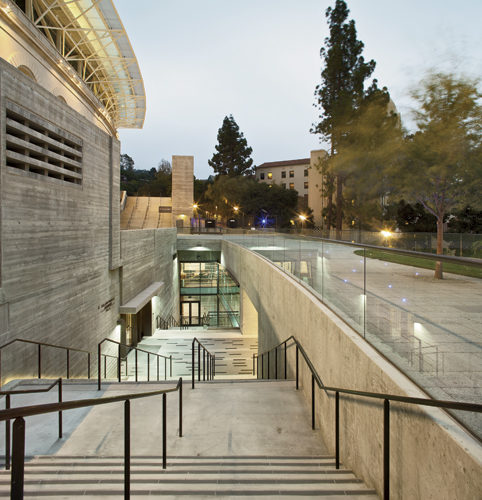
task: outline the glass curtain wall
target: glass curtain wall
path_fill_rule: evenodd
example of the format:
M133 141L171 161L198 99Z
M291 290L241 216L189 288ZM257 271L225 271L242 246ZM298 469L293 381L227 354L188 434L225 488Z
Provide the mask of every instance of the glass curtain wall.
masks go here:
M203 326L233 328L239 328L239 285L225 269L218 262L180 262L181 319L182 324L188 326Z

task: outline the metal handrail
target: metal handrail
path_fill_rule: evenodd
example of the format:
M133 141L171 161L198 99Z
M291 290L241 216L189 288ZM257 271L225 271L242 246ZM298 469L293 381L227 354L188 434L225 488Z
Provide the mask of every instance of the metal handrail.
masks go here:
M40 389L28 389L16 390L0 391L0 395L5 395L5 409L10 409L11 399L11 395L41 393L50 391L55 385L58 385L58 399L59 403L62 402L62 378L59 378L46 388ZM10 420L5 420L5 470L10 470L10 453L11 447ZM62 427L62 411L58 411L58 434L60 440L63 434Z
M159 381L159 360L160 358L164 359L164 379L167 380L167 360L169 360L170 366L170 376L172 376L172 355L166 356L121 343L105 337L98 345L98 390L101 390L101 381L102 377L101 372L101 359L102 353L101 351L103 342L110 342L118 346L118 357L110 356L117 359L117 374L118 382L121 382L121 360L125 358L127 363L127 355L123 358L121 355L121 348L124 347L130 350L135 350L135 381L138 382L138 352L142 352L146 353L148 357L147 374L147 381L150 381L150 356L155 356L157 360L157 381Z
M198 381L201 381L201 367L202 365L202 373L203 381L209 380L213 380L215 376L215 362L216 358L215 355L211 354L207 348L195 337L192 342L192 389L196 388L195 387L195 343L197 343L198 360L197 367L198 377ZM201 364L201 348L203 351L203 359Z
M482 404L419 398L389 394L368 392L324 385L305 351L299 342L294 336L290 336L284 341L272 348L257 355L253 354L253 376L255 372L255 365L259 377L259 357L261 356L262 363L261 372L264 379L264 356L267 355L268 365L268 379L270 375L269 354L275 350L275 375L278 379L278 368L277 364L278 354L278 349L284 346L284 378L287 378L286 365L286 351L288 347L296 346L296 389L299 390L299 373L298 352L301 352L312 374L312 428L315 429L315 382L328 396L328 392L335 393L335 453L336 469L339 469L340 462L339 439L339 394L348 394L357 396L384 400L384 415L383 434L384 438L383 451L383 500L389 500L390 440L390 401L394 401L409 404L482 413ZM288 346L287 344L290 340L294 342ZM257 357L257 364L254 363Z
M179 391L179 437L182 437L182 378L179 378L175 388L116 396L112 396L104 398L94 398L22 407L0 410L0 421L14 420L13 429L13 443L11 485L11 499L22 499L24 492L25 433L25 422L24 417L45 414L58 411L63 411L124 401L124 499L130 499L130 400L154 396L163 394L163 407L162 418L163 426L162 435L163 439L162 446L163 452L162 461L162 468L167 469L167 441L166 437L167 417L167 393Z
M87 358L88 370L87 368L88 379L92 378L91 377L90 363L91 359L91 352L83 349L69 347L42 342L19 338L16 338L0 346L0 387L1 385L1 354L3 349L7 347L16 342L21 342L26 343L33 344L38 346L37 365L37 370L38 376L37 378L41 379L42 371L42 347L46 347L62 349L66 350L66 378L69 379L70 377L70 353L71 351L84 353L87 354Z

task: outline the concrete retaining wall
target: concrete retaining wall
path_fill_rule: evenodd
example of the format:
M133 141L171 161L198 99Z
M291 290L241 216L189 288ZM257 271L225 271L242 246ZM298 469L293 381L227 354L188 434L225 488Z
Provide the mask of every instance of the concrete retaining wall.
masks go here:
M234 243L222 241L222 262L238 280L258 311L259 351L265 351L293 334L300 341L325 384L345 388L418 397L427 397L415 385L381 356L356 333L321 303L319 299L303 286L265 259ZM390 422L390 488L391 498L410 499L477 499L482 489L482 447L445 413L437 409L421 409L408 405L392 403ZM383 492L383 401L340 396L340 412L341 460L369 485ZM316 390L317 425L321 427L327 445L334 453L334 398ZM300 360L302 389L306 396L307 404L311 405L311 374ZM288 357L291 375L295 352L290 352ZM273 377L274 364L272 359L270 372Z

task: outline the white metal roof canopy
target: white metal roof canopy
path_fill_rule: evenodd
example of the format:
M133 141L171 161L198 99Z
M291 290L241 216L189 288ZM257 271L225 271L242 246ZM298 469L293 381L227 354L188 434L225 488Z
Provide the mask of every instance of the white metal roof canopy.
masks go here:
M70 63L81 78L90 88L104 106L107 113L117 128L142 128L146 110L146 102L143 82L138 63L123 25L111 0L25 0L25 13L35 25L56 47L65 60Z

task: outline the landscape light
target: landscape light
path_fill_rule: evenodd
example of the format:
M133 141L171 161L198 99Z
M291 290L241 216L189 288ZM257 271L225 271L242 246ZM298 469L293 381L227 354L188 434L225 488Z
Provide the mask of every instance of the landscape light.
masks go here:
M197 209L198 207L198 205L197 204L193 204L193 209Z
M390 231L386 230L382 230L381 233L381 235L385 238L387 238L393 235L392 234Z
M308 218L304 215L299 215L299 218L303 221L304 221Z

